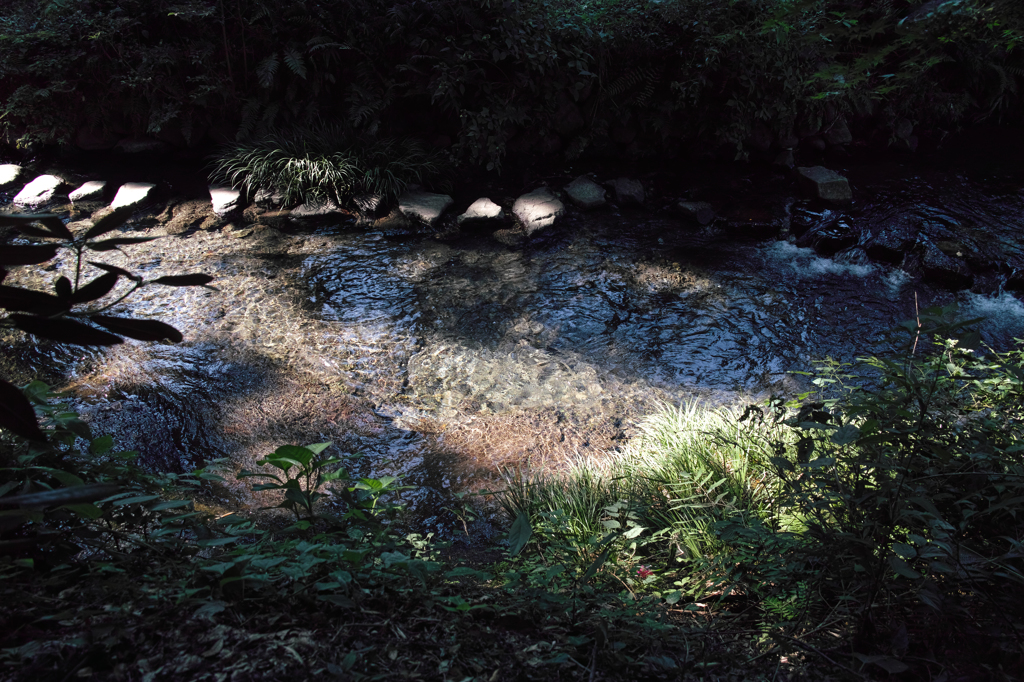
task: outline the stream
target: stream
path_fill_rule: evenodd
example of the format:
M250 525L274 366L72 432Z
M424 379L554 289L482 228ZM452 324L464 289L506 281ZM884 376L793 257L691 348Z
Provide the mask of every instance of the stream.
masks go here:
M451 523L445 508L452 492L500 487L499 469L520 468L537 473L556 471L574 457L599 457L635 435L637 421L662 405L697 399L720 406L807 390L806 372L827 357L843 361L891 350L884 333L922 307L957 302L963 317L984 316L983 339L1002 350L1024 333L1024 304L1004 287L1006 272L979 277L972 289L953 292L926 282L910 262L887 264L869 260L862 240L827 256L786 239L750 239L725 217L706 227L685 223L653 201L652 208L575 212L516 248L495 241L489 228L466 229L440 240L429 230L381 222L366 228L343 222L313 229L194 232L111 253L104 261L151 276L189 272L210 272L218 289L147 288L124 304L124 313L159 318L183 331L186 341L176 346L130 342L104 351L11 341L4 350L23 378L57 372L96 433L113 433L120 447L139 451L146 466L184 471L220 456L245 469L280 445L333 441L342 450L366 455L356 467L361 475L395 475L412 487L405 501L428 522ZM731 168L714 179L698 172L650 182L689 188L689 196L744 210L760 201L789 194L793 233L823 225L883 225L912 216L942 232L1017 255L1024 221L1024 180L1019 174L976 168L950 169L903 160L846 167L857 200L850 208L832 208L806 200L779 174ZM9 282L45 287L72 264L60 260L43 272L22 269ZM223 502L257 507L266 501L242 484L230 484ZM125 231L159 235L163 227L146 215Z

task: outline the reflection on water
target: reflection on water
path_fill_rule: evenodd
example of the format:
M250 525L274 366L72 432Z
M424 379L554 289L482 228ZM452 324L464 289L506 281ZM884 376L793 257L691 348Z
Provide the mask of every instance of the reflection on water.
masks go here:
M509 248L480 231L444 243L425 235L331 227L312 234L284 235L256 244L218 235L197 234L174 242L154 242L149 276L187 271L211 271L222 291L149 289L127 303L126 312L159 317L179 327L189 341L177 347L134 345L88 362L66 361L81 396L102 401L87 412L100 431L115 431L124 446L140 448L154 465L183 468L223 454L249 465L284 442L334 440L342 449L367 453L367 473L405 475L407 483L423 486L412 502L477 481L497 465L555 466L571 454L593 455L620 444L630 431L629 422L664 402L697 396L718 403L800 391L807 384L791 372L808 370L826 356L842 360L890 350L885 333L920 307L958 301L964 316L988 316L983 337L997 349L1024 335L1024 304L1007 292L954 294L934 289L895 265L867 261L863 243L849 239L850 226L891 227L911 218L927 224L927 239L951 235L979 251L998 243L1013 253L1024 212L1019 183L1004 179L973 181L956 174L852 170L857 203L842 211L796 202L792 216L807 229L827 229L832 258L785 241L741 242L727 226L698 228L649 212L597 212L573 216L518 248Z

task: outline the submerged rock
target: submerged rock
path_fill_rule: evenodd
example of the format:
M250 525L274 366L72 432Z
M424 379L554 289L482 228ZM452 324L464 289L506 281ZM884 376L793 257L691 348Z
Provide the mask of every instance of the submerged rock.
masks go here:
M174 206L171 212L173 217L167 223L165 227L168 234L181 234L193 228L202 226L207 219L213 216L210 202L202 200L189 200Z
M586 176L581 175L568 184L564 189L569 199L576 205L581 208L586 210L596 208L606 204L606 190Z
M447 195L418 191L410 191L402 195L399 199L399 209L406 217L423 223L432 227L440 217L453 203L453 198Z
M546 187L542 187L519 197L513 205L513 212L523 225L524 231L527 236L538 230L551 226L559 218L565 213L565 205Z
M457 217L457 223L461 224L468 221L502 220L506 217L501 206L486 197L483 197L478 199L469 206L466 211Z
M69 199L71 202L96 200L101 199L106 189L107 181L88 181L69 194Z
M818 198L835 203L846 203L852 201L853 196L847 179L836 172L822 166L798 167L797 171L804 184L814 190Z
M48 203L53 200L59 190L63 188L65 184L61 178L51 175L41 175L30 182L13 198L13 203L29 207L37 207Z
M943 286L956 290L969 288L973 285L974 277L967 264L958 258L946 254L939 247L927 241L924 247L921 263L924 275L931 280Z

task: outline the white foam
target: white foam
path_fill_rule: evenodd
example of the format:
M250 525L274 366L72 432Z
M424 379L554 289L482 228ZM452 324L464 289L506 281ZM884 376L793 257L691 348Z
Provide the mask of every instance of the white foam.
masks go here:
M971 293L965 293L960 309L960 318L966 318L985 317L982 327L984 331L991 332L1001 336L1020 338L1024 338L1024 303L1008 292L1002 292L997 297Z
M883 277L882 282L887 288L891 296L895 296L899 294L905 284L911 280L910 274L896 267Z
M766 254L771 258L780 262L788 264L802 277L815 277L828 274L858 277L864 277L876 272L876 266L870 265L838 262L832 259L819 257L812 249L798 247L788 241L778 241L766 249Z

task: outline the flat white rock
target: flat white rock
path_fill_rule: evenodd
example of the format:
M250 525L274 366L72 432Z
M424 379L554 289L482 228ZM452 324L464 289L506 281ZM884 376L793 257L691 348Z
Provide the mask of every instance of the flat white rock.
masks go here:
M13 198L13 203L25 206L39 206L52 201L57 192L64 186L64 182L61 178L51 175L41 175L30 182Z
M17 181L21 175L23 170L21 166L14 164L2 164L0 167L0 187L11 184Z
M454 202L451 196L420 191L410 191L403 194L399 199L399 209L401 213L410 218L424 223L432 226L444 212Z
M227 187L211 186L209 190L212 202L213 212L218 215L224 215L239 207L240 191Z
M139 207L151 197L156 185L149 183L132 183L126 183L119 188L113 201L109 207L116 211L127 210L132 210Z
M457 222L460 224L468 220L498 220L504 218L503 208L488 198L482 197L471 204L465 212L457 217Z
M69 198L72 202L98 199L102 197L107 185L106 181L88 181L69 194Z
M513 213L522 223L527 235L551 225L565 212L565 205L547 189L543 187L519 197L513 205Z

